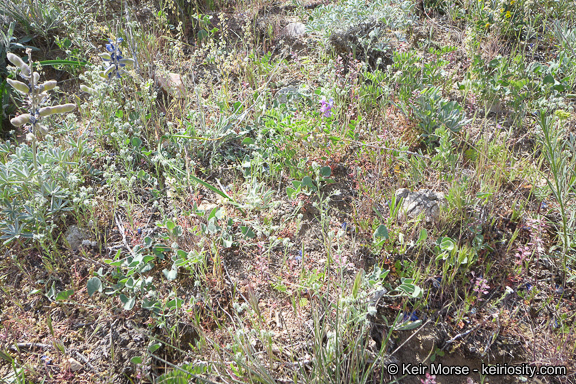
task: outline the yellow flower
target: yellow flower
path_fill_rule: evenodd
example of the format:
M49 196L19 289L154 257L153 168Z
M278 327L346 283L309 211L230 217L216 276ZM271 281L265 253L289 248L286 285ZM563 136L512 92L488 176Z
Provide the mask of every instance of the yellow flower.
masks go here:
M511 12L509 11L507 11L505 17L507 18L511 18Z
M513 5L515 4L516 0L511 0L510 4Z
M563 120L570 118L571 114L570 113L563 110L556 110L554 114L558 119Z
M490 23L486 23L485 27L487 30L490 26Z

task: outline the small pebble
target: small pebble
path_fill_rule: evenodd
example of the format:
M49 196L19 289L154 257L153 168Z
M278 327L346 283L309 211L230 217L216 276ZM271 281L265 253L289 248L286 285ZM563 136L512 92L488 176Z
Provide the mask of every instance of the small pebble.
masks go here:
M72 358L70 358L69 357L68 362L70 366L70 370L73 372L75 372L83 368L82 364L81 364L76 360Z

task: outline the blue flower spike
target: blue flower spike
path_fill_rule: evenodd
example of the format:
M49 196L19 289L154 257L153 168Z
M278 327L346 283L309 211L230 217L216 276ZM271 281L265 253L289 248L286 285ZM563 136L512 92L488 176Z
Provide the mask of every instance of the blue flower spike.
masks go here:
M123 42L123 38L117 38L115 44L112 39L108 39L108 44L105 45L107 52L100 54L100 56L108 65L107 69L101 73L101 76L108 79L116 78L120 78L125 72L121 68L134 64L134 60L130 59L124 58L120 49L119 50L119 45Z
M403 315L403 322L410 321L417 321L419 318L416 313L416 311L412 311L414 312L404 312Z

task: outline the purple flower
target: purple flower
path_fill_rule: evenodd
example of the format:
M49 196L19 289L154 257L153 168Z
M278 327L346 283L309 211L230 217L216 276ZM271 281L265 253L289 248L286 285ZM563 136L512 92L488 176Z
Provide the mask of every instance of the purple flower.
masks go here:
M300 255L295 256L295 260L300 261L302 260L302 252L300 249L299 254Z
M334 101L331 97L327 102L324 96L320 101L321 105L320 110L322 112L324 117L331 117L332 115L332 109L334 106Z
M114 77L120 78L124 72L121 68L125 67L127 62L131 62L131 59L124 59L121 51L118 45L123 42L123 38L117 38L116 43L114 43L112 39L108 39L108 44L105 45L106 49L111 54L102 56L103 60L108 63L108 67L105 72L104 76L110 79Z
M475 283L475 285L473 289L478 295L483 294L487 294L489 293L488 289L491 287L487 284L488 280L481 278L483 277L477 277Z
M515 264L521 265L526 259L530 257L532 253L530 247L528 246L519 246L516 255L515 255L518 259Z
M113 43L112 39L108 39L108 44L105 45L106 48L108 52L115 52L116 50L116 48L114 44ZM118 38L117 41L118 44L122 42L123 42L123 40L122 38ZM121 53L118 49L118 51L121 56Z
M403 321L416 321L419 319L415 311L411 312L404 312L403 315Z

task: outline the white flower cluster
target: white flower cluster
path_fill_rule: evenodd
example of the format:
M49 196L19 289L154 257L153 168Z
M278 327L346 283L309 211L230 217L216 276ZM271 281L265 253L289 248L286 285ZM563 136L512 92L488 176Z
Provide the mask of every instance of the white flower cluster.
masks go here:
M84 85L80 86L81 90L90 94L88 103L84 103L79 107L86 112L91 112L97 115L102 111L117 111L120 107L120 102L106 90L110 88L105 80L100 75L100 69L92 67L78 78L91 86Z
M87 187L81 186L78 193L73 199L73 203L80 206L84 206L88 208L92 208L97 206L97 202L94 198L94 192L92 187Z

